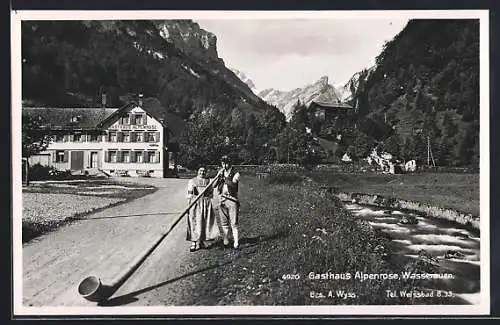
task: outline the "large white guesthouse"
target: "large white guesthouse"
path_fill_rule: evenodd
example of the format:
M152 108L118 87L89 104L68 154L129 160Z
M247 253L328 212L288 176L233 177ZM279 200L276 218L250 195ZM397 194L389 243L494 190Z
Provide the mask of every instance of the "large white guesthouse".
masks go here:
M42 130L48 133L53 139L46 150L29 158L30 166L37 163L54 167L60 170L93 174L103 172L110 175L123 176L138 176L167 177L169 170L169 160L172 160L172 150L169 150L169 130L163 120L155 117L147 111L140 101L132 102L120 108L73 108L23 107L23 116L30 116L38 121Z

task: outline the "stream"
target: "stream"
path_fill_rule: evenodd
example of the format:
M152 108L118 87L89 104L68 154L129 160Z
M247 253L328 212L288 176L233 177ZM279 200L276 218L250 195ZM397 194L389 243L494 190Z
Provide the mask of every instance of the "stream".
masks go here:
M389 235L391 242L391 250L398 258L407 259L423 259L436 266L438 273L448 273L453 274L453 279L440 280L432 279L436 289L451 291L465 303L478 304L480 297L480 243L479 232L468 228L460 224L436 218L427 217L417 212L407 211L400 211L391 209L348 202L344 202L344 207L357 217L368 222L373 228L378 229Z

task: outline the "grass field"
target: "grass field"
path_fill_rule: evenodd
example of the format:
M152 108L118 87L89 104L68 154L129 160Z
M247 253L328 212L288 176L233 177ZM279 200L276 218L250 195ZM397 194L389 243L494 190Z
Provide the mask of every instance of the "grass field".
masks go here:
M356 277L356 272L368 274L393 274L406 270L412 272L434 272L433 266L421 261L402 264L401 260L392 259L387 237L376 231L341 208L338 200L326 192L318 191L318 183L296 175L290 174L283 176L271 176L265 180L246 177L242 182L241 194L242 198L240 227L242 248L238 251L213 248L196 252L200 266L218 264L218 267L193 276L197 288L188 304L201 305L314 305L427 304L441 304L452 303L449 299L426 299L388 298L385 290L406 290L419 287L419 281L369 279L364 281ZM344 279L330 280L310 279L310 276L322 278L322 274L336 274Z
M129 184L125 185L108 180L90 181L81 180L83 181L59 182L33 182L30 186L24 187L22 196L23 200L22 233L23 242L26 242L47 232L55 229L73 220L83 217L88 214L112 206L146 195L155 191L154 187Z
M308 175L318 182L324 185L335 187L345 192L356 192L370 194L375 194L423 203L447 209L453 209L461 212L468 213L479 216L480 199L479 182L479 174L435 173L389 174L376 174L372 173L362 174L316 172L312 172Z

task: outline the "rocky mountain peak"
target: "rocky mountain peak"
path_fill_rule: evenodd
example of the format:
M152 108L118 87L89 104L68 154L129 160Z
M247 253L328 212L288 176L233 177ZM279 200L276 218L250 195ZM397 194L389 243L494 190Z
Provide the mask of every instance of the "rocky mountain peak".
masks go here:
M242 81L247 84L249 88L253 91L256 91L256 87L253 81L244 73L236 69L232 68L229 69Z
M323 76L315 83L317 84L324 87L328 86L328 76Z
M331 97L336 97L338 102L342 102L346 95L343 86L337 87L328 83L329 79L328 76L322 76L315 82L306 86L289 91L283 91L272 89L265 89L258 94L261 98L270 104L275 106L282 111L289 120L291 118L291 114L296 103L299 101L307 106L314 100L324 94L327 94Z
M217 51L217 37L212 33L200 28L199 24L191 20L167 20L161 21L158 26L161 36L168 41L174 44L177 48L181 49L184 53L200 58L202 57L211 60L220 60Z

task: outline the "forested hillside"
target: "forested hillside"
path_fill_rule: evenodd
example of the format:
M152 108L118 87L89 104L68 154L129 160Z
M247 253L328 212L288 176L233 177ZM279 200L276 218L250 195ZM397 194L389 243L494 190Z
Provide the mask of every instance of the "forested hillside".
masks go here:
M392 127L393 134L381 140L380 147L404 159L416 159L421 164L427 164L427 140L429 142L436 165L447 166L478 166L479 159L479 20L410 20L406 27L392 40L386 43L382 52L376 59L376 67L357 75L355 87L351 87L353 94L352 104L358 108L358 121L369 120ZM378 143L369 130L363 130L369 137L364 142ZM365 152L360 152L358 147L358 155L362 156ZM358 136L350 142L360 140Z
M213 163L223 154L231 154L240 162L260 162L266 155L264 144L271 142L284 125L284 116L274 107L266 103L252 92L249 87L232 72L217 55L216 36L209 32L199 28L198 24L190 20L144 21L24 21L22 27L22 44L23 104L29 106L86 107L100 107L102 93L107 93L107 107L119 107L140 93L154 105L155 112L162 117L177 115L184 119L188 126L181 138L181 162L191 166L201 163Z

